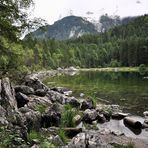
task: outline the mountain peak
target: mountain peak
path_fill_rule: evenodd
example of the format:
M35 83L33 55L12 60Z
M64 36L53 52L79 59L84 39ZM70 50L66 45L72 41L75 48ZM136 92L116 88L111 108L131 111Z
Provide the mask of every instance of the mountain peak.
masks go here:
M44 39L53 38L60 40L64 40L72 38L76 38L83 35L84 34L93 34L97 33L97 30L95 29L95 25L81 17L71 15L73 16L68 16L61 19L57 21L52 25L48 25L38 29L34 32L30 34L32 36L36 38Z
M73 38L77 38L85 34L96 34L96 33L110 29L112 27L122 24L122 20L119 19L121 18L111 18L110 16L106 15L101 16L99 21L98 22L94 21L89 21L87 20L89 19L78 16L71 15L63 18L57 21L52 25L47 25L40 28L26 36L30 36L34 38L41 39L47 39L54 38L58 40L65 40ZM126 21L125 21L126 23L132 18L130 18Z

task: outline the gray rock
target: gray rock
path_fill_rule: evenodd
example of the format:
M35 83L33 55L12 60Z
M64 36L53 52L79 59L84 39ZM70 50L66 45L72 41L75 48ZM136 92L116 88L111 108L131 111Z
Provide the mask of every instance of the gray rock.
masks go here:
M2 82L1 84L1 78L0 80L0 101L2 101L1 95L2 89L2 84L1 86Z
M80 133L72 139L70 143L68 144L67 148L112 148L114 147L108 144L104 141L103 140L102 138L101 140L101 136L100 138L98 133L91 132L93 133L89 132L84 132L86 133Z
M23 113L24 118L25 116L27 128L30 130L30 129L34 128L35 129L39 129L41 126L40 122L41 124L41 114L38 112L32 111L32 110L28 112L27 111L24 115Z
M80 102L74 97L68 97L70 98L66 98L66 103L70 104L72 107L80 107Z
M38 79L36 75L32 75L34 76L27 76L25 79L25 85L26 85L33 88L36 92L37 89L44 89L46 91L50 89Z
M65 95L55 91L51 90L47 92L48 94L48 96L52 102L59 102L61 104L65 104L65 100L67 97Z
M0 126L4 126L8 125L8 122L6 118L6 111L0 104Z
M89 109L93 109L93 105L92 100L88 99L89 100L84 100L81 104L81 105L80 109L83 110Z
M35 94L34 89L30 87L23 85L19 85L15 86L15 91L16 93L20 92L27 95Z
M74 125L78 125L81 121L82 119L80 115L76 115L75 117L74 115L73 122L76 124Z
M51 126L59 126L60 122L61 114L58 112L57 112L51 108L47 111L47 112L42 115L41 122L41 126L45 128L47 128Z
M144 117L147 119L148 119L148 111L144 111L146 112L143 112Z
M35 92L36 95L39 96L44 97L47 93L47 91L43 89L37 89Z
M82 120L87 123L92 123L92 121L96 120L98 115L97 111L95 109L89 110L91 109L88 109L84 111L83 119Z
M52 102L50 101L48 97L44 96L46 97L42 97L31 95L33 96L29 96L29 101L27 105L28 107L29 108L36 111L38 107L42 107L43 108L44 107L46 111L46 107L47 108L52 106Z
M22 107L18 109L20 113L21 112L23 114L24 114L31 111L32 110L27 107Z
M1 98L1 103L3 107L7 110L12 109L17 110L17 103L14 95L14 91L13 87L12 87L10 82L9 79L10 78L3 78L1 82L1 86L0 90L1 88L1 93L0 95L2 99Z
M33 144L35 145L31 146L31 148L39 148L41 147L37 144Z
M15 98L16 96L17 104L18 108L23 107L25 107L23 106L29 102L28 96L20 92L18 92L17 94L16 92Z
M113 119L121 120L122 119L125 117L126 117L130 114L126 113L116 112L118 113L113 113L112 116Z
M112 112L123 112L120 110L120 106L115 104L111 105L110 104L110 108Z
M103 114L99 114L98 112L97 119L99 123L103 123L106 122L106 119L104 115Z
M53 144L59 147L62 146L64 146L64 144L60 137L58 136L60 135L55 135L57 136L53 137L53 141L52 139Z

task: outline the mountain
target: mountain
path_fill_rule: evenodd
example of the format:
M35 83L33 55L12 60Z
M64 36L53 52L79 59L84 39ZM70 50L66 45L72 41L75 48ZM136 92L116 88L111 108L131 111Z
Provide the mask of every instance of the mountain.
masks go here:
M43 39L50 38L54 38L58 40L64 40L72 38L76 38L82 36L84 34L96 34L97 32L97 30L95 28L94 24L93 24L86 20L81 17L73 16L67 16L69 17L65 17L62 19L57 21L52 25L48 25L41 28L40 28L34 32L30 34L32 36L39 39L39 38Z
M65 17L62 19L57 21L52 25L48 25L44 26L29 34L26 37L30 36L34 38L41 39L46 39L53 38L57 40L65 40L73 38L77 38L85 34L96 34L99 32L104 32L118 25L125 24L127 24L130 20L134 19L129 17L130 18L121 19L117 16L111 17L113 16L109 16L106 14L100 17L99 21L94 21L96 20L91 21L86 18L84 18L76 16L69 16Z

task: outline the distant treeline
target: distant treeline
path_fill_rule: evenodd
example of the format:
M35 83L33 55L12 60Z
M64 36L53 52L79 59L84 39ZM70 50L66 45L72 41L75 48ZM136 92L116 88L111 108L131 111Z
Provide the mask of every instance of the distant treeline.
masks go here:
M35 69L48 68L46 69L61 67L76 66L88 68L93 67L105 67L109 66L113 67L118 66L139 66L140 64L144 64L148 67L148 15L143 15L145 16L138 17L127 24L115 27L106 32L95 35L85 35L76 39L64 41L58 41L54 39L42 40L33 39L29 37L23 41L18 44L11 44L11 48L10 53L5 54L4 51L0 56L0 64L1 62L0 68L3 69L15 68L20 70L29 69Z

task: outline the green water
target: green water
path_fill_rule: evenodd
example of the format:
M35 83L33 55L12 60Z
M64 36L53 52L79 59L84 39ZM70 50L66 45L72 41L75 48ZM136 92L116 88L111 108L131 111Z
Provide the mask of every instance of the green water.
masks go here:
M88 71L90 72L80 72L79 74L71 76L69 75L63 75L50 78L46 79L45 82L47 85L51 87L56 86L64 87L68 88L73 91L73 95L79 98L80 98L80 93L84 93L85 94L84 98L87 98L87 96L93 96L109 101L110 104L117 104L123 107L123 110L134 114L142 115L143 111L144 111L148 110L148 79L144 79L145 76L138 73L134 73L106 72Z

